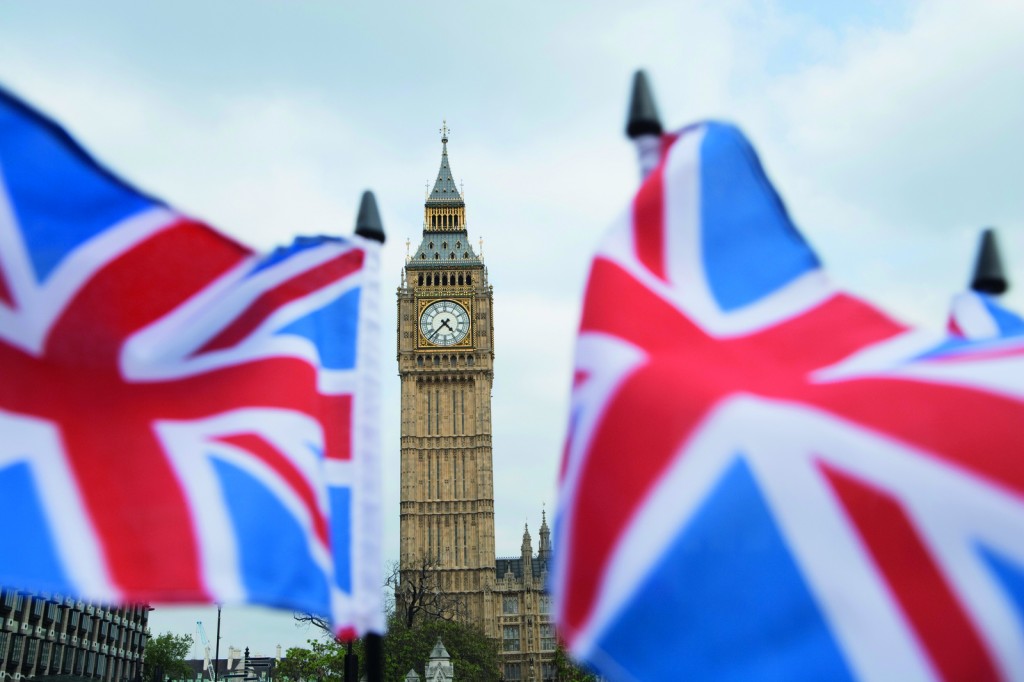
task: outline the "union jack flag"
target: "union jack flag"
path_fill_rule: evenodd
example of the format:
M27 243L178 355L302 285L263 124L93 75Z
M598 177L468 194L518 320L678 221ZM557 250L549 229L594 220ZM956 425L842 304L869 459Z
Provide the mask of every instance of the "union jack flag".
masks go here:
M569 430L560 478L553 589L559 630L572 653L611 679L841 680L1024 679L1024 342L955 343L907 328L863 301L835 289L792 222L745 137L729 124L704 123L665 137L660 163L641 187L630 209L608 234L592 264L579 333Z
M258 603L332 616L340 630L380 629L377 488L376 268L379 244L356 237L303 239L264 257L129 186L96 163L59 125L0 89L0 490L6 551L0 553L0 585L78 596L103 603L146 602Z

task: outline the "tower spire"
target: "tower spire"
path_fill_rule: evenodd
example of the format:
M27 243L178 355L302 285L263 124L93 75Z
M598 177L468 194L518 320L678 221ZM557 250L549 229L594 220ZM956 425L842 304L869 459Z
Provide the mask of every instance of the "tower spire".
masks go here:
M540 537L539 554L540 558L546 561L550 559L551 555L550 530L546 520L546 509L542 509L542 522L539 533Z
M439 170L434 185L427 198L426 206L461 207L465 206L462 197L454 181L448 158L447 147L450 130L445 120L440 129L442 145L442 155Z

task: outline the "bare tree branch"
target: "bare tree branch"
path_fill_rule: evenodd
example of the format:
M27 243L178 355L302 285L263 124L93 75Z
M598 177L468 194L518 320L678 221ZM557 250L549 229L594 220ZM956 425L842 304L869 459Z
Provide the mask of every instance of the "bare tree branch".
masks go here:
M398 614L406 627L411 627L419 621L431 619L467 622L468 612L463 596L445 591L441 581L442 574L440 562L425 556L420 556L404 569L397 561L390 562L384 586L386 593L386 612ZM333 640L334 633L327 618L307 613L293 612L296 627L315 628L320 636Z
M304 627L306 628L313 627L319 630L317 634L332 640L334 639L334 633L328 619L323 617L307 613L294 612L293 617L296 627Z
M405 625L410 628L420 619L458 620L465 621L468 614L463 596L447 592L441 582L442 572L439 562L427 556L420 556L403 568L398 562L392 562L389 567L389 574L385 584L394 590L395 610Z

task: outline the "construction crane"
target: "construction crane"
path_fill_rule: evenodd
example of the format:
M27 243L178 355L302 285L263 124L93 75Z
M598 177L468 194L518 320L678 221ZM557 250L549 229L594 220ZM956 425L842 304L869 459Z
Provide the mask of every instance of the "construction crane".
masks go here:
M211 658L210 645L202 621L197 621L197 630L200 636L204 649L204 659L203 670L209 674L211 682L214 678L214 672L211 663Z

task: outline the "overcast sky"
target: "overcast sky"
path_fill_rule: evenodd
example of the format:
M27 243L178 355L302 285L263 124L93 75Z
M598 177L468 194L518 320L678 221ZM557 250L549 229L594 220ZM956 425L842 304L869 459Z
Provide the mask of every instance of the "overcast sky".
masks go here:
M494 478L498 554L517 555L524 521L536 535L542 503L552 509L579 303L591 248L637 186L633 151L622 135L629 79L635 67L648 68L668 128L711 117L734 120L746 130L796 220L840 285L873 299L901 318L936 329L944 325L947 299L968 281L980 226L996 225L1014 284L1006 304L1024 309L1024 4L1010 0L832 3L761 0L657 1L374 3L248 0L75 2L0 1L0 82L59 119L99 158L146 190L262 250L291 241L296 234L350 233L359 195L365 187L376 191L388 236L383 262L384 328L394 329L395 298L408 239L419 242L425 186L435 175L440 157L439 126L448 119L452 173L464 182L471 239L480 238L495 293ZM398 555L399 392L394 354L385 352L385 546L388 559ZM271 654L275 644L298 645L313 634L294 629L288 614L228 608L221 642ZM214 610L157 608L150 623L154 632L194 633L199 618L213 637Z

